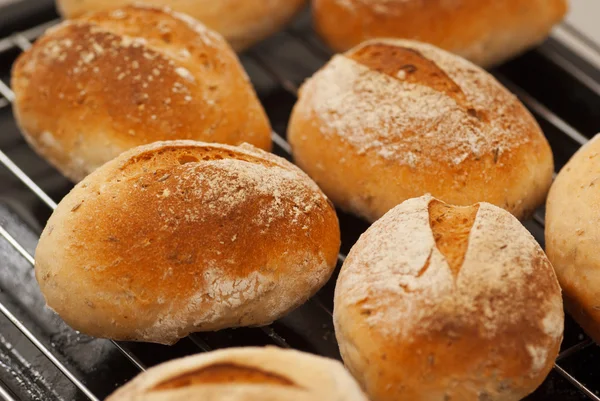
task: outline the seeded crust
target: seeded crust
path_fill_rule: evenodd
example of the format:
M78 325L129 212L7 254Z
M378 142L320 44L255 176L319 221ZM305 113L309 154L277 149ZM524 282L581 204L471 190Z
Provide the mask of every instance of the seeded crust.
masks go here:
M379 37L411 39L429 43L466 58L477 64L487 67L497 64L543 41L547 36L553 26L561 21L567 11L568 4L567 0L498 0L492 1L470 0L313 0L313 15L316 29L324 40L334 49L339 52L345 51L364 41Z
M222 34L236 51L241 51L282 29L306 4L306 0L263 0L257 1L239 0L143 0L135 3L156 6L167 6L176 11L187 14L201 21L210 28ZM127 5L131 1L125 0L57 0L57 5L62 15L68 18L78 17L88 12L113 9Z
M334 302L334 320L336 335L345 364L361 384L372 401L413 400L518 401L536 389L551 370L562 340L564 320L560 287L549 261L531 234L509 213L490 204L480 203L466 207L451 206L429 196L409 200L394 208L370 227L353 247L342 267L336 286Z
M279 318L304 302L326 283L335 267L340 244L340 234L335 210L320 190L300 169L283 159L248 145L237 147L191 141L169 141L134 148L106 164L80 182L58 205L42 234L36 252L36 277L49 306L75 329L95 337L171 344L192 332L217 330L230 327L265 325Z
M215 401L279 401L283 400L298 401L328 400L335 401L367 401L356 382L339 362L329 359L293 350L285 350L273 347L258 348L248 347L215 351L168 362L155 367L140 375L110 396L106 401L177 401L192 400Z
M373 222L402 201L429 193L446 202L457 205L469 205L482 200L506 209L520 219L526 218L544 200L552 180L553 160L551 149L536 121L519 101L490 75L470 62L430 45L405 40L377 39L362 44L342 55L337 55L303 85L290 120L288 135L296 163L311 176L337 206Z
M104 163L130 148L160 140L189 139L237 145L246 142L267 150L271 148L271 129L266 116L235 54L221 37L189 17L162 9L143 7L126 7L119 10L97 13L61 24L51 29L28 51L21 55L13 67L12 84L16 96L14 110L22 132L33 148L73 181L78 181Z

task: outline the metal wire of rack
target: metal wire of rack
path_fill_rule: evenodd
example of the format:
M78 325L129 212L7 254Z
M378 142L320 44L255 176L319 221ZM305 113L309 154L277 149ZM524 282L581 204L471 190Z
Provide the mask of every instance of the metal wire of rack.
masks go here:
M578 146L584 145L588 138L523 89L501 73L495 73L496 77L521 99L537 118L550 124ZM98 396L64 364L58 356L32 333L7 306L0 302L0 313L5 317L89 400L99 400ZM295 98L298 92L298 85L290 79L286 77L286 73L275 66L260 51L252 50L244 56L257 66L281 88ZM566 58L548 46L539 50L540 54L580 82L600 97L600 84ZM44 204L53 211L57 203L41 189L9 156L0 149L0 163ZM553 369L589 399L600 401L599 397L560 365L561 361L593 345L592 340L584 339L561 352ZM16 50L24 51L31 47L32 42L49 27L55 25L58 21L54 20L0 40L0 54ZM318 42L313 31L301 32L293 28L280 33L298 43L324 63L331 55L328 50ZM33 257L9 231L0 225L0 234L32 267L35 262ZM112 345L139 371L144 371L147 367L138 356L125 344L112 341ZM278 346L288 348L292 347L284 335L280 334L271 326L260 328L271 341ZM8 84L0 79L0 110L9 106L14 101L14 95ZM285 138L274 132L272 138L277 148L287 157L291 157L291 150ZM189 335L189 339L202 353L213 349L199 334ZM5 384L0 381L0 398L9 401L16 399ZM317 295L311 300L331 318L331 307L327 306ZM542 230L544 226L544 215L539 209L533 216L533 220ZM338 258L340 263L344 261L345 255L341 252Z

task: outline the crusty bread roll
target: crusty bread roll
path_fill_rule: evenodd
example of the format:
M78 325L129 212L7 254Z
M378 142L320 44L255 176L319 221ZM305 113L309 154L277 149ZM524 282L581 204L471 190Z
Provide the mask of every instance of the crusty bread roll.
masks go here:
M319 185L337 206L373 221L404 200L429 193L451 204L470 205L479 201L486 201L506 209L519 218L525 217L543 202L552 180L553 162L551 149L535 120L520 102L489 74L465 60L429 45L416 42L380 39L367 42L342 55L338 55L303 85L291 118L288 135L296 161Z
M295 166L283 159L247 145L239 147L190 141L171 141L142 146L126 152L85 178L58 205L42 234L36 252L36 276L49 306L74 328L92 336L170 344L191 332L213 330L229 327L268 324L307 300L328 280L335 266L340 243L340 234L335 210L317 186Z
M510 214L488 203L480 203L465 207L451 206L428 196L407 200L392 210L367 230L352 249L342 268L337 284L334 302L334 324L342 356L348 368L363 386L372 401L438 401L449 400L472 401L516 401L531 393L544 379L551 369L561 343L564 319L560 288L551 265L539 245L524 227Z
M546 250L555 270L564 293L565 305L569 312L582 327L596 342L600 343L600 255L597 248L600 243L600 228L598 224L600 217L600 141L600 134L578 151L559 173L549 193L546 208Z
M336 51L344 51L368 39L382 37L413 39L432 44L462 56L482 66L490 66L501 62L543 41L554 25L561 21L567 11L567 0L496 0L492 1L478 0L434 0L430 1L416 0L313 0L313 13L316 29L327 43Z
M271 147L269 122L235 54L220 36L185 16L160 9L141 7L128 7L116 11L96 13L80 19L63 23L52 29L34 44L33 48L20 56L13 69L12 85L15 92L15 113L23 133L32 146L69 178L78 181L95 169L130 148L159 140L188 139L235 144L246 142L267 150Z
M367 401L359 386L339 362L329 359L293 350L285 350L273 347L259 348L250 347L221 350L179 359L162 364L143 373L110 396L106 401L177 401L181 400L224 401L313 401L317 400L340 401Z
M238 0L141 0L136 3L157 6L167 6L176 11L188 14L220 33L228 40L234 49L240 51L280 30L304 7L306 0L262 0L258 1ZM132 2L128 0L57 0L57 5L62 15L68 18L78 17L87 12L111 9L121 7Z

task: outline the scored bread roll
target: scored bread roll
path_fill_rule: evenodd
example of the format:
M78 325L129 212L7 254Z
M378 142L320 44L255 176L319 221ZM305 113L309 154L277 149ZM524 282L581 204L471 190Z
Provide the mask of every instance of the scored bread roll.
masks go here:
M178 12L185 13L199 20L225 37L235 50L240 51L273 34L282 29L304 6L307 0L262 0L258 2L245 0L142 0L135 3L157 6L167 6ZM68 18L78 17L87 12L111 9L121 7L132 2L128 0L57 0L57 5L62 15Z
M366 231L352 249L343 266L337 283L334 302L334 325L344 363L366 390L372 401L520 400L539 386L552 368L562 340L564 318L559 284L546 256L529 232L509 213L488 203L480 203L464 207L452 206L427 196L406 201L389 212Z
M317 400L346 401L367 401L356 382L338 361L293 350L285 350L273 347L248 347L226 349L188 357L164 363L143 373L111 395L106 401L162 401L191 400L214 401L253 401L257 400L270 401L313 401Z
M546 250L555 270L564 293L565 307L574 318L595 341L600 343L600 256L597 249L600 242L600 230L598 223L600 216L600 194L598 190L600 183L600 135L597 136L580 149L559 173L550 191L547 202L545 224Z
M133 6L110 12L101 12L61 24L51 29L28 50L20 56L13 68L12 83L15 94L15 113L23 134L34 149L72 180L78 181L104 163L130 148L160 140L189 139L237 145L246 142L267 150L271 147L270 124L235 54L220 36L186 16L155 8Z
M493 66L543 41L547 36L554 25L560 22L566 13L568 6L566 0L496 0L492 1L472 0L456 0L452 1L438 0L429 1L415 0L313 0L313 15L316 29L328 45L340 53L368 39L383 37L413 39L432 44L457 54L483 66Z
M142 146L126 152L98 169L78 184L60 203L48 221L36 249L36 276L48 305L75 329L91 336L170 344L192 332L214 330L230 327L264 325L277 319L307 300L328 280L335 266L340 243L339 227L334 208L315 184L295 166L283 159L248 145L238 147L189 141L168 141Z
M287 135L297 164L311 176L337 206L373 221L404 200L429 193L449 203L460 205L470 205L481 200L505 208L519 218L524 218L543 202L552 180L553 162L551 149L536 121L520 102L489 74L467 61L427 44L409 41L379 39L367 42L342 55L337 55L302 86L298 101L293 110Z

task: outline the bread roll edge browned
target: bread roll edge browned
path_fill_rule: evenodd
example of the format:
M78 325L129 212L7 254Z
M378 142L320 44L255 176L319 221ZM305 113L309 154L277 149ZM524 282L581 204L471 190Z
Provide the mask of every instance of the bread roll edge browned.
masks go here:
M326 358L293 350L286 350L273 347L247 347L213 351L207 353L171 361L150 369L127 384L110 396L106 401L118 401L156 397L162 399L186 399L207 397L213 400L279 400L302 401L316 400L367 401L359 387L340 362Z

